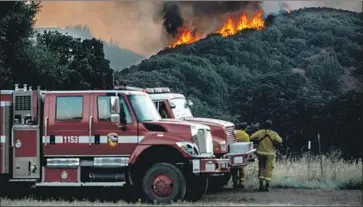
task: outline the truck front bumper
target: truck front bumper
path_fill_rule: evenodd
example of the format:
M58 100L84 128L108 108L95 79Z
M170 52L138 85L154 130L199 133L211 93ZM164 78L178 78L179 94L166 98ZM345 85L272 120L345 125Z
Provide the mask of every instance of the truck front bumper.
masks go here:
M230 159L204 158L200 159L192 159L191 161L192 165L193 173L198 174L216 174L225 173L230 171Z
M240 168L247 165L247 161L248 161L250 155L254 155L253 154L256 150L256 148L245 153L229 153L223 156L226 158L230 160L231 169L232 168Z

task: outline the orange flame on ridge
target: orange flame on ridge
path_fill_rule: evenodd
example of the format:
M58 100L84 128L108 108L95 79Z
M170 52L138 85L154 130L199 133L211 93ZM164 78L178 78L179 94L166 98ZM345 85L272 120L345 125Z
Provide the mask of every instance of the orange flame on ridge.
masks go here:
M177 29L182 32L177 32L180 34L175 42L169 46L173 48L179 45L186 44L190 44L196 41L197 41L203 37L198 37L198 36L193 34L192 30L189 29L184 26Z
M241 15L238 21L234 21L231 17L227 18L229 19L222 25L223 26L214 33L220 34L222 37L226 37L237 34L240 31L247 29L263 29L264 27L264 21L262 18L262 11L258 11L252 18L248 19L247 15L244 13ZM184 26L179 29L180 31L178 36L175 41L171 44L168 46L172 48L185 44L190 44L204 38L203 36L199 35L194 35L192 31Z

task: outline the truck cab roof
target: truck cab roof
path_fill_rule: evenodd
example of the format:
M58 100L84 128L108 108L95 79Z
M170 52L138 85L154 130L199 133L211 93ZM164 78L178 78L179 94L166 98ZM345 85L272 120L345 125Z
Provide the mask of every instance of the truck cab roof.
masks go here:
M146 93L141 91L137 91L119 90L77 90L73 91L43 91L40 93L45 94L60 94L64 93L68 94L75 93L120 93L128 95L135 94L146 94Z

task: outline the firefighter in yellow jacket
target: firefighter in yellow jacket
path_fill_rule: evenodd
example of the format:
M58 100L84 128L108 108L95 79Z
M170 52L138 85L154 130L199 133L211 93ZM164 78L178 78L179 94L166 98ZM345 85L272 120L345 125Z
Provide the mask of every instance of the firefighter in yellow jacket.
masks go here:
M242 123L240 124L236 124L236 128L237 130L235 132L236 138L238 142L249 142L250 139L248 134L246 132L247 125L246 123ZM235 188L239 187L244 188L245 183L246 179L246 171L245 167L243 167L239 169L238 172L234 173L233 184ZM240 182L238 182L238 179L240 179ZM239 173L239 177L238 175Z
M275 154L275 148L276 144L282 144L282 139L277 132L271 130L272 126L272 121L268 120L264 123L262 128L251 135L250 140L252 141L256 140L258 143L257 149L256 151L259 162L258 164L259 168L258 174L259 184L259 191L270 191L270 184L273 170L274 166ZM267 182L264 187L264 181Z

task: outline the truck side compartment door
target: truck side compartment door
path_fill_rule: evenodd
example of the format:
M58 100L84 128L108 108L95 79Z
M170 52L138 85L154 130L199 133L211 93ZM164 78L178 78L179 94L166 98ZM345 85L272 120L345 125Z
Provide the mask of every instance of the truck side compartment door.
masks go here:
M13 120L11 144L13 157L12 162L12 170L13 178L18 179L35 179L40 177L40 128L38 124L32 123L32 119L36 113L38 97L38 93L30 91L17 91L13 93Z

